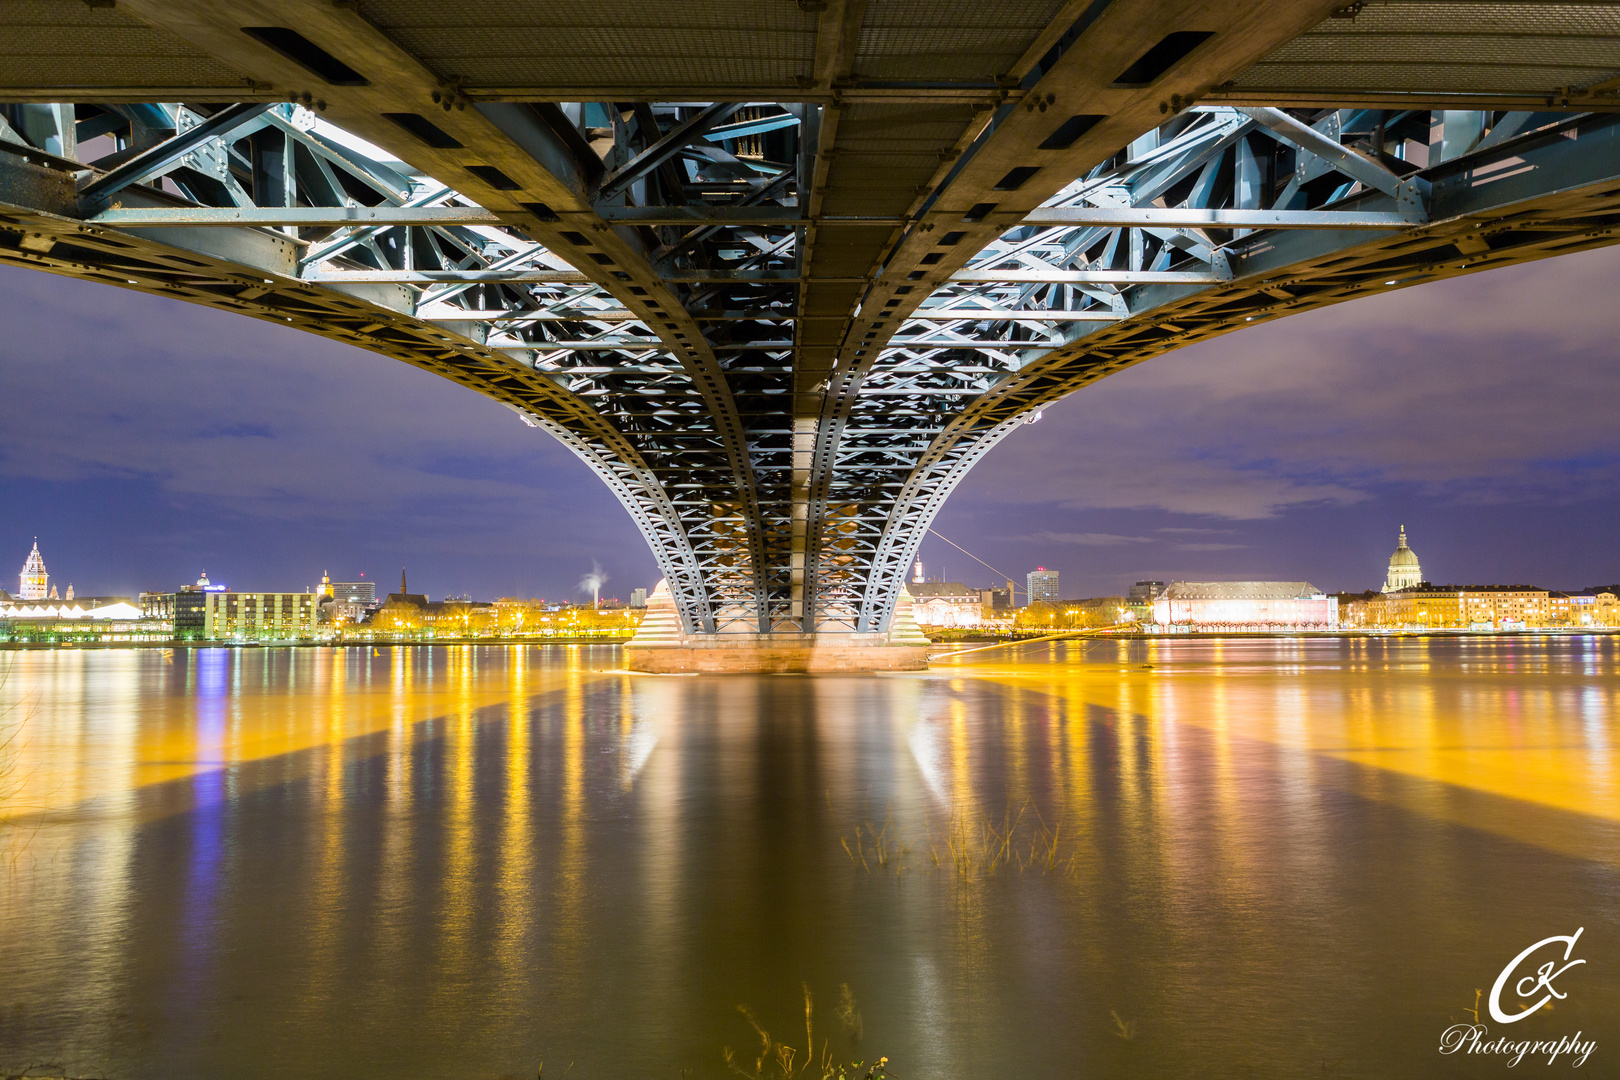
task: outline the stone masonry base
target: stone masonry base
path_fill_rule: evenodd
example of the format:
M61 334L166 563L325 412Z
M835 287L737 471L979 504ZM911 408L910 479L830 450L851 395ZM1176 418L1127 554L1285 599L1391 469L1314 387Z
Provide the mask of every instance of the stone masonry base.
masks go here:
M750 642L706 647L625 645L625 664L631 670L654 673L809 673L925 670L929 647L900 645L814 644L782 643L756 644Z

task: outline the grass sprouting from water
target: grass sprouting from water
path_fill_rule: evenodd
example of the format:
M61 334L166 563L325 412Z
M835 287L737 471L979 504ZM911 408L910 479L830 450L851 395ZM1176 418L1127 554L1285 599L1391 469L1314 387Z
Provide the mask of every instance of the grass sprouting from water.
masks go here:
M1028 800L1015 812L1009 807L998 820L989 816L956 809L942 828L929 827L926 833L914 840L903 840L887 817L880 825L867 821L856 825L852 837L841 837L841 843L852 864L868 872L904 876L913 851L926 849L927 859L922 870L950 872L961 880L973 880L1011 873L1049 875L1073 872L1075 855L1072 831L1066 835L1062 822L1051 826Z
M723 1059L730 1070L750 1080L886 1080L888 1057L880 1057L869 1064L864 1061L846 1062L832 1053L829 1040L823 1037L818 1054L816 1046L813 997L808 984L803 984L805 1032L804 1049L776 1040L763 1026L748 1005L739 1005L738 1010L751 1026L760 1040L760 1048L751 1065L728 1046L723 1048ZM834 1011L846 1033L856 1040L860 1040L863 1024L849 985L840 986L841 995L839 1004Z

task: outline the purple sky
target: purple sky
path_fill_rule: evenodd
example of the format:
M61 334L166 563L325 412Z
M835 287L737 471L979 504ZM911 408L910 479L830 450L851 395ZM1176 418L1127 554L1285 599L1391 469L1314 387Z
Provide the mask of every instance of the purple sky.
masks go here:
M1577 587L1620 580L1619 306L1620 250L1609 249L1398 291L1271 323L1149 361L1058 403L991 453L950 500L935 526L944 535L1017 578L1038 564L1060 570L1066 598L1119 592L1135 579L1307 579L1328 590L1377 587L1402 522L1430 580ZM570 453L493 402L406 365L279 326L109 287L0 267L0 569L10 590L36 533L54 581L90 595L176 587L202 571L237 588L304 589L326 569L340 580L363 572L392 587L404 563L414 591L571 598L595 558L609 577L603 595L622 595L657 578L653 560L617 501ZM987 584L995 575L933 537L922 549L929 576Z

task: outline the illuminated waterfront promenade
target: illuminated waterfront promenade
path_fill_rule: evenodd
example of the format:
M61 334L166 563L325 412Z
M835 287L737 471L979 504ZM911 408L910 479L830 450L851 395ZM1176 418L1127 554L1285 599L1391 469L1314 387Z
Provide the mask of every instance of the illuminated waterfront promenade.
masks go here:
M735 1010L743 1002L784 1042L802 1029L801 982L815 991L819 1030L849 1059L889 1055L899 1076L1471 1076L1501 1064L1437 1058L1437 1038L1523 944L1580 926L1593 971L1620 953L1619 642L1611 638L1215 640L1055 643L966 657L924 673L847 677L659 677L615 673L618 649L550 646L14 653L2 698L29 715L20 744L21 819L0 830L0 1072L47 1060L64 1074L126 1077L453 1076L547 1075L720 1077L726 1044L751 1061L758 1039ZM1597 1039L1600 1056L1620 1045L1620 987L1602 975L1571 979L1549 1025ZM846 983L862 1018L858 1044L835 1014ZM1010 823L1015 840L1005 861L990 849Z

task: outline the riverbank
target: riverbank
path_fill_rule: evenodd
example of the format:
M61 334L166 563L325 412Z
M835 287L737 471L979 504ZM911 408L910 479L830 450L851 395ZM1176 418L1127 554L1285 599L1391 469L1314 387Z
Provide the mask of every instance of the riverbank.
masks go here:
M0 642L0 651L93 651L117 649L146 650L263 649L342 648L349 649L478 645L482 646L529 645L621 645L630 640L628 636L608 637L502 638L472 637L374 641L358 640L322 640L308 639L260 642L244 641L222 641L164 640L129 642Z

